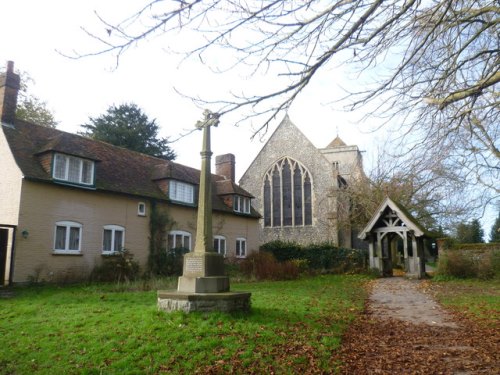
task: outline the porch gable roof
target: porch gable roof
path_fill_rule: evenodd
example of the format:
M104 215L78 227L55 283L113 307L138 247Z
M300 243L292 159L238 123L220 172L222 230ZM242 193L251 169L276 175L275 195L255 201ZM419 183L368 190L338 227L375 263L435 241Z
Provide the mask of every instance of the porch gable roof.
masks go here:
M411 215L404 207L392 200L387 196L379 206L368 223L363 230L357 237L361 239L366 239L370 233L377 231L375 227L376 225L382 217L387 208L390 208L404 224L409 230L413 231L416 237L426 236L426 232L424 228Z

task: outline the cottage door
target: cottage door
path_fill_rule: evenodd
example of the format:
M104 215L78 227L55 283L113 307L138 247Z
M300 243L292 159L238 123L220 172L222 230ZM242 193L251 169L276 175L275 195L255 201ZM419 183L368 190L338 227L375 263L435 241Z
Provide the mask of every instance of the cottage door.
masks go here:
M6 229L0 228L0 286L4 285L4 281L6 273L7 261L6 263L7 257L7 253L8 237L9 233L8 229Z

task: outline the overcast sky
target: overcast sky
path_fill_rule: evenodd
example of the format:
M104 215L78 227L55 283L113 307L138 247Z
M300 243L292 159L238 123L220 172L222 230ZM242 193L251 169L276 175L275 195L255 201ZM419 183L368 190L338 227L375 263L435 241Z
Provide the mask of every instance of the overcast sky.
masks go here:
M17 0L13 1L0 1L0 62L4 67L8 60L14 61L16 70L28 73L36 82L30 92L48 103L48 107L55 115L60 130L76 133L89 117L96 117L104 113L110 105L134 102L152 119L156 119L161 128L161 135L174 139L191 129L202 116L202 110L177 94L174 88L195 96L199 95L208 98L219 98L243 85L263 86L276 77L271 76L243 77L236 71L222 75L213 73L197 61L188 61L179 65L180 57L167 51L170 43L186 43L185 39L170 41L161 37L142 43L125 54L116 70L113 56L107 55L73 59L62 56L58 51L69 55L97 51L101 46L83 31L82 26L105 39L106 31L95 15L96 11L105 19L115 23L144 5L144 0ZM330 101L341 97L344 93L339 87L355 83L345 79L346 73L339 67L324 72L316 77L298 98L290 110L289 117L316 147L325 147L338 135L349 145L357 145L364 153L365 169L368 167L384 134L370 131L375 125L359 120L364 113L345 113L339 105L332 105ZM233 153L236 157L236 179L242 175L282 118L277 119L264 136L249 140L254 131L250 122L235 128L229 118L222 121L221 125L212 131L212 150L215 155ZM177 162L196 168L200 167L201 134L197 131L171 145L177 154ZM489 234L491 217L484 227Z
M75 60L62 56L58 51L67 54L91 52L99 49L100 45L81 30L82 26L101 36L106 37L105 27L99 23L94 10L109 21L117 21L132 13L145 1L133 0L80 1L54 0L18 0L0 2L0 13L2 17L0 24L0 64L5 65L7 60L14 61L16 70L27 72L36 82L30 91L45 101L59 122L58 129L70 132L77 132L90 116L96 117L104 113L110 105L131 102L138 104L151 119L156 119L161 128L161 135L172 139L192 128L202 114L201 110L175 92L174 87L184 92L209 98L221 97L231 90L236 91L240 85L247 85L249 80L238 76L238 72L222 75L212 73L197 61L185 62L179 65L180 57L167 52L166 38L159 38L141 44L127 53L121 60L117 69L112 55L84 58ZM339 87L343 73L339 70L328 72L311 83L290 110L289 114L292 120L316 147L325 147L338 133L347 144L356 144L368 154L373 147L376 135L368 133L369 126L361 127L355 123L360 114L346 114L338 106L328 105L325 100L332 100L332 92L338 91L338 98L343 94ZM236 155L237 167L237 179L241 176L282 118L278 118L263 139L249 140L253 132L250 122L235 128L226 118L219 128L214 130L212 136L212 148L214 155L232 153ZM199 168L201 140L199 131L171 145L178 155L177 162ZM252 85L263 84L273 77L253 77Z

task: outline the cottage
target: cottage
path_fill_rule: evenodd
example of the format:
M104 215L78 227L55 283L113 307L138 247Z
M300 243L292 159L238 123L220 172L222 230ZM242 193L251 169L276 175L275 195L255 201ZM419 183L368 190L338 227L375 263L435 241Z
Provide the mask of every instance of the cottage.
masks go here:
M197 192L200 174L199 170L58 130L15 119L19 77L13 70L13 63L9 61L6 73L0 77L0 158L2 166L0 176L0 285L33 280L59 281L83 279L106 257L124 249L128 250L144 270L147 264L151 231L150 227L153 210L160 210L168 214L168 225L165 229L165 248L185 247L193 250L196 230ZM258 249L259 215L252 205L253 196L234 182L235 159L232 153L216 157L216 174L211 177L212 193L214 249L228 257L244 258L252 251Z

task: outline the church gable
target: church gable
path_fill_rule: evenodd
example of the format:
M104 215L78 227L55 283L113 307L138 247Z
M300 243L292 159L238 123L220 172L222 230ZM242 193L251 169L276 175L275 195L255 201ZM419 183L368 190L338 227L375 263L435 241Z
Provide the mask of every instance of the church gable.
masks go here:
M255 196L255 206L263 215L261 237L263 243L278 239L285 239L302 243L307 243L327 241L337 242L337 229L334 223L336 215L336 200L331 191L338 188L337 177L332 166L322 152L312 144L309 140L293 123L287 115L277 128L239 181L241 186Z
M257 175L262 179L265 172L272 167L272 165L284 157L289 157L294 159L303 164L308 168L317 167L324 168L328 168L328 163L321 153L297 127L293 124L288 115L286 115L249 167L240 180L240 185L246 185L255 180Z

